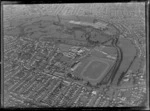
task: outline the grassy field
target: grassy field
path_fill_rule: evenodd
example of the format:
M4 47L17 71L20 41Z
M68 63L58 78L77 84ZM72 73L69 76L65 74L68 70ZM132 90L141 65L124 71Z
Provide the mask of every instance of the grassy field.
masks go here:
M85 69L84 73L83 71L83 76L89 78L90 79L94 79L92 80L97 79L107 70L107 69L109 65L108 64L103 62L104 61L98 61L94 60L96 61L91 61L87 66Z
M104 56L104 55L97 51L92 51L91 54L92 55L86 58L83 58L81 61L81 63L74 72L73 74L79 77L85 79L83 80L87 80L94 84L96 84L96 83L101 81L101 80L104 76L110 69L113 66L114 62L113 60L106 59L108 58Z

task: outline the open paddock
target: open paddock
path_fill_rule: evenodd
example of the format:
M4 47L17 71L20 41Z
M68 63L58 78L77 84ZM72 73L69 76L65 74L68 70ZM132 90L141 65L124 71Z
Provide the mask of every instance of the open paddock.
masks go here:
M128 69L133 70L130 68L132 68L136 69L134 67L138 68L140 66L138 66L139 64L135 61L137 58L135 60L133 59L137 56L137 52L136 48L132 42L132 41L129 40L124 38L123 38L119 39L120 44L119 45L119 46L121 49L123 53L123 58L119 68L116 73L113 83L115 85L117 84L119 76L120 77L122 73L122 72L126 72ZM129 66L131 65L132 67ZM133 61L133 65L132 63Z
M117 54L117 50L113 47L105 47L101 50L106 53L107 53L107 54L115 57Z

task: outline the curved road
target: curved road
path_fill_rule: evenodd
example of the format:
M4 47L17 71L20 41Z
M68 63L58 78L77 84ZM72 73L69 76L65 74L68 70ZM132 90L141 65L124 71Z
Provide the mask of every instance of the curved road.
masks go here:
M117 50L117 54L118 52L117 56L117 60L115 66L115 67L112 72L111 78L109 79L111 79L109 83L113 83L112 82L115 77L115 73L116 75L117 71L119 68L123 58L123 53L120 47L117 46L118 38L115 38L113 41L113 45Z
M120 47L117 46L118 38L114 38L113 43L112 41L113 48L114 46L117 50L117 58L116 62L112 68L110 70L103 80L101 81L99 85L105 84L110 85L112 82L114 78L116 73L117 73L118 68L119 69L123 56L122 58L123 55L121 50Z

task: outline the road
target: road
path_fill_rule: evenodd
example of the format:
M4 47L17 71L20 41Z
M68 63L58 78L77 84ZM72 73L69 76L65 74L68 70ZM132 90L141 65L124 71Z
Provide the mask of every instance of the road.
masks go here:
M123 58L123 53L120 47L117 46L118 38L115 38L113 41L113 48L114 46L117 50L117 60L115 66L115 67L112 72L111 76L110 85L112 83L115 77L115 75L117 72L117 71L119 68Z
M119 69L123 56L122 58L123 55L121 50L120 47L117 46L118 38L114 38L113 43L112 41L112 46L116 48L117 52L117 58L115 63L113 67L112 65L112 67L108 73L105 77L101 82L100 85L103 84L107 84L108 85L112 84L113 81L115 77L115 75L117 72L118 68Z

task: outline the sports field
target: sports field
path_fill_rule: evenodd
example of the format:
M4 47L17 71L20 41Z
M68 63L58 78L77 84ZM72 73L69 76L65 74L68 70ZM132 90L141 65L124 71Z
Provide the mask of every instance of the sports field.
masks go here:
M107 73L113 65L115 61L114 61L107 59L107 57L100 52L95 50L93 50L92 52L91 50L91 55L85 58L83 58L81 59L81 63L76 69L76 70L72 73L76 76L80 78L82 78L87 81L88 81L94 85L98 82L100 82L103 78Z
M100 61L92 61L92 62L87 65L89 66L87 66L85 71L83 72L83 76L86 77L88 77L90 79L98 79L99 78L101 74L105 72L108 66L108 64Z

